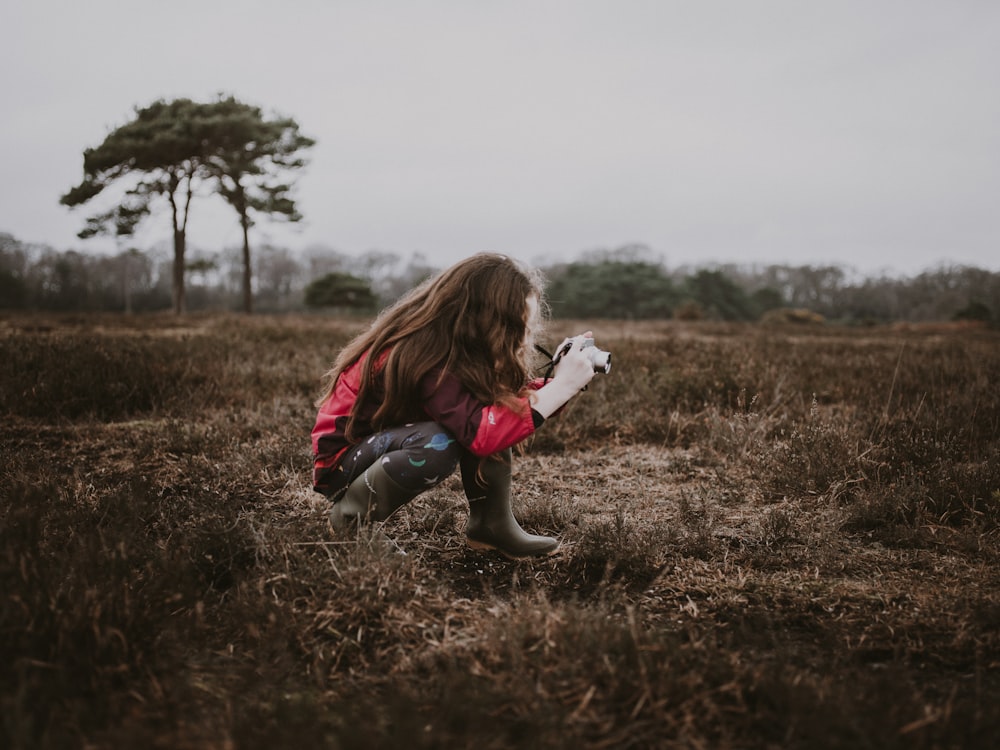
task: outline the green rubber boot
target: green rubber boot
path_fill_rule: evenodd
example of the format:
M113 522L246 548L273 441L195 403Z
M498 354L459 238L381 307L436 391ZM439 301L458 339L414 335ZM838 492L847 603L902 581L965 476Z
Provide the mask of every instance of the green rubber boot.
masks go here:
M556 551L560 544L559 539L526 533L520 526L512 513L511 504L511 453L509 449L502 453L502 460L489 459L483 462L481 468L478 459L468 458L462 460L462 477L469 503L470 513L465 532L468 544L471 548L497 550L512 560L548 555Z
M402 487L389 477L381 461L377 461L351 484L342 498L335 503L329 514L330 524L336 532L342 533L352 530L360 523L386 520L397 510L415 497L420 493Z

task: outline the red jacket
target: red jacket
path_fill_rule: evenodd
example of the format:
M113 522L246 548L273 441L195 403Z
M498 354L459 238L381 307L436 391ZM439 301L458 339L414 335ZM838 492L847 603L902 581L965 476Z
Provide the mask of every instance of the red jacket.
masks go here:
M487 456L512 446L530 436L544 420L537 412L533 411L527 398L520 399L521 408L516 411L501 405L487 405L477 399L453 376L436 368L422 379L420 390L423 409L429 419L440 425L454 436L458 443L477 456ZM343 455L353 443L346 438L346 426L357 398L363 363L367 357L363 356L339 375L331 396L321 405L312 433L312 443L314 458L313 482L315 490L323 492L325 474L338 465ZM380 404L380 384L376 381L373 396L361 406L355 426L355 442L374 433L371 421Z

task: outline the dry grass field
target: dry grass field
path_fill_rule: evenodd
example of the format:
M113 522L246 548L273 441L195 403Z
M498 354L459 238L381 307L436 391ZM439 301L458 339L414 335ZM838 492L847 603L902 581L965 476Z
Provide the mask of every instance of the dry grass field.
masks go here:
M465 507L457 477L421 497L384 525L349 541L332 537L322 501L309 487L309 436L321 374L358 325L319 317L7 317L0 319L0 664L0 746L12 748L441 748L987 748L1000 734L1000 333L978 328L774 328L717 324L553 322L549 340L588 326L614 355L616 368L543 429L515 464L515 509L527 529L561 535L562 551L546 560L516 563L463 545Z

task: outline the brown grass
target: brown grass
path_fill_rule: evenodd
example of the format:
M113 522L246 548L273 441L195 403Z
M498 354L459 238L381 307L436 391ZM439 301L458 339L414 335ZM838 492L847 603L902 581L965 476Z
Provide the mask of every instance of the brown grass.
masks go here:
M554 558L520 564L469 549L461 542L465 511L457 476L353 541L333 538L325 524L324 501L309 490L308 436L321 374L358 324L322 318L11 317L0 321L0 409L2 415L0 531L0 745L7 747L718 747L989 747L1000 731L1000 337L987 330L789 329L713 324L553 322L550 338L591 327L615 359L615 370L542 430L515 466L517 514L529 529L560 534L564 547Z

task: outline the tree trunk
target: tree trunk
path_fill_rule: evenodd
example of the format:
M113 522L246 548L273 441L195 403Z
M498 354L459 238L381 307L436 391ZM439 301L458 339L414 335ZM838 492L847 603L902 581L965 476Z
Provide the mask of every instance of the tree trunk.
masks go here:
M193 193L190 174L186 175L180 175L175 171L171 171L169 183L168 196L171 207L174 245L174 257L172 281L173 311L178 316L186 311L185 276L186 227ZM188 181L182 216L177 204L176 193L180 188L184 179Z
M125 251L122 255L122 270L124 311L126 315L131 315L132 311L132 296L130 272L131 270L131 251Z
M184 231L174 230L174 254L172 286L173 298L173 312L178 315L184 313L186 309L185 288L185 255L186 237Z
M253 310L252 287L252 273L250 249L248 237L249 222L249 218L245 208L241 213L240 217L243 236L243 264L244 268L243 279L243 308L245 313L250 314Z

